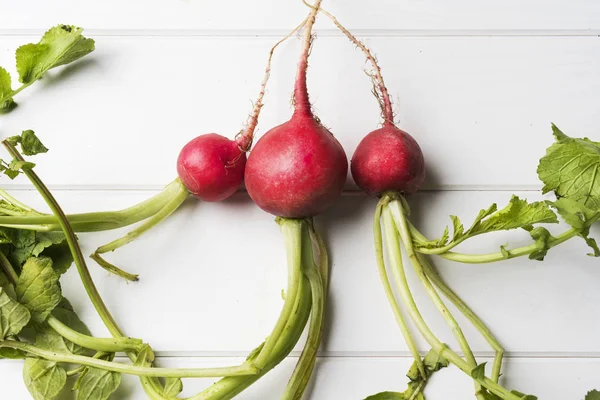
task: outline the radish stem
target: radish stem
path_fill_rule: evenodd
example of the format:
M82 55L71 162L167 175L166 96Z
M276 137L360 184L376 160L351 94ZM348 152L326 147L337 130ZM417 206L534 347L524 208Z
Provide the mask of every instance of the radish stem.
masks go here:
M504 350L498 341L488 328L483 322L468 306L442 279L436 269L428 259L423 254L417 254L426 275L430 280L459 310L475 327L495 351L495 356L492 369L491 379L498 383L500 375Z
M285 219L281 218L277 220L284 236L288 261L288 288L286 294L286 299L279 318L272 332L267 339L264 346L255 361L256 364L260 369L268 359L292 313L293 308L298 291L298 283L301 279L302 261L302 253L301 255L303 222L298 220Z
M409 232L405 215L399 200L392 200L387 206L390 210L395 224L414 269L418 277L430 298L443 317L453 333L459 344L464 354L467 361L472 369L477 366L477 362L462 330L453 316L446 306L441 298L426 275L422 266L413 248L412 237ZM475 385L476 397L480 400L485 400L483 393L481 391L481 384L475 380Z
M115 229L124 227L141 221L159 212L169 201L174 196L181 195L182 192L187 193L187 191L179 179L175 179L158 194L136 205L125 209L114 211L73 214L67 215L67 219L71 224L75 232L91 232ZM44 214L40 215L10 216L0 216L0 226L13 227L18 224L20 229L28 229L27 225L31 225L31 230L40 230L38 225L45 225L44 231L59 231L62 229L57 217L53 215Z
M64 338L82 347L98 351L112 353L116 352L139 351L143 343L140 339L128 338L129 337L115 338L97 338L86 335L76 331L64 324L57 318L51 315L47 320L48 325Z
M66 216L54 197L40 178L31 168L24 168L23 172L31 182L47 204L58 221L64 234L86 292L101 319L113 337L119 338L125 336L102 299L94 283L74 233ZM154 396L156 391L152 385L157 382L147 377L140 377L144 389L150 396ZM24 161L23 157L12 144L5 140L2 143L11 155L18 161ZM137 358L136 354L129 352L128 356L133 361ZM160 398L160 395L156 394Z
M391 212L388 207L384 207L382 212L386 235L386 242L388 246L388 250L393 266L394 275L399 288L401 297L408 308L409 313L416 326L426 340L440 356L445 358L464 372L471 376L472 369L468 363L451 350L436 337L427 325L417 307L407 282L403 264L399 242L399 236L395 226ZM520 400L520 397L512 393L489 378L485 377L477 380L483 386L495 394L506 400Z
M138 281L138 275L128 273L109 263L102 258L101 254L113 251L131 242L161 222L178 209L188 196L188 192L182 190L175 194L165 205L161 210L149 218L137 228L129 232L124 236L98 248L90 257L96 261L101 266L109 271L118 275L127 280L134 281Z
M107 361L90 357L83 356L46 350L37 347L26 343L10 340L0 341L0 348L9 348L21 350L32 355L38 356L50 361L83 365L104 370L132 375L148 377L183 378L215 377L252 375L258 372L257 368L251 365L247 364L232 367L187 369L180 369L149 367L143 367Z
M374 237L376 256L379 274L388 300L405 341L409 349L413 356L416 365L423 380L427 379L426 371L421 356L407 325L400 309L394 295L387 272L384 259L382 238L381 221L382 209L389 199L383 198L379 202L377 206L374 218Z
M308 335L304 348L282 397L282 399L289 400L301 399L312 374L316 360L317 353L321 340L322 335L325 299L325 290L326 282L322 279L321 275L314 262L314 257L309 232L304 228L303 233L302 251L303 273L309 280L312 297L311 312Z

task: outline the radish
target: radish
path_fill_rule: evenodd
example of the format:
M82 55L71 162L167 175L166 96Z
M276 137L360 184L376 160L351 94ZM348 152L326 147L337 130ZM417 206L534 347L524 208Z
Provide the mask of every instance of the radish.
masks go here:
M313 226L312 217L322 212L341 195L348 169L346 156L342 147L332 134L315 117L310 106L306 82L306 77L312 30L321 1L317 0L307 20L294 89L294 111L290 120L270 130L262 136L250 153L246 166L245 181L249 196L262 209L276 216L285 240L288 262L288 288L285 294L285 303L275 326L266 341L248 359L264 374L281 362L294 347L310 316L308 336L305 346L281 399L301 399L308 384L315 363L317 351L321 340L328 273L328 261L325 245ZM223 378L209 389L212 398L230 399L261 376ZM314 261L313 246L318 249L319 261Z
M423 255L417 255L414 249L412 235L408 227L408 206L404 196L418 191L422 186L425 176L425 164L423 154L417 142L412 136L395 126L391 100L376 59L368 48L339 23L336 18L325 10L321 9L352 42L363 51L373 67L374 92L380 104L383 118L383 126L367 134L357 147L351 161L351 173L358 187L367 193L381 197L375 216L375 241L379 270L386 293L407 344L415 359L415 366L411 370L409 388L402 396L413 398L420 395L431 374L446 365L448 361L474 378L477 398L481 400L489 398L492 394L504 399L517 399L521 398L498 384L503 351L498 342L483 323L440 278ZM464 359L451 350L434 335L419 312L407 282L402 262L400 237L404 245L417 274L431 299L442 314L460 344ZM448 297L471 321L496 350L496 357L491 378L486 377L483 365L478 365L461 329L435 289L434 285ZM395 299L384 262L380 220L383 215L387 245L398 290L413 322L432 348L428 356L422 359ZM375 399L385 395L381 394L371 397Z
M177 168L178 178L172 182L160 193L150 199L126 209L117 211L77 214L67 216L76 232L96 231L120 228L137 222L144 221L141 225L124 236L98 248L90 257L107 270L131 281L138 281L138 276L124 271L104 259L101 254L113 251L138 237L158 224L179 208L190 194L203 201L211 202L225 200L234 194L243 183L246 160L246 152L250 149L262 107L266 88L270 75L272 58L276 48L295 33L305 24L305 20L271 48L268 58L264 77L262 81L259 94L245 127L233 140L215 133L201 135L193 139L182 148L177 160ZM27 215L0 217L0 226L17 227L41 231L55 231L60 229L57 219L51 215L38 213L31 209ZM10 197L3 190L0 195L10 202Z

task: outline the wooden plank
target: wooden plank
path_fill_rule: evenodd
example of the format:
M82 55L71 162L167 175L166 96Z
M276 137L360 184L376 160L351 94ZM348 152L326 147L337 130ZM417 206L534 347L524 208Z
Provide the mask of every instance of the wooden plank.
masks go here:
M75 0L58 0L51 3L40 0L21 2L1 0L0 26L3 30L44 29L58 23L78 24L89 29L116 29L121 30L140 29L149 30L166 29L223 30L290 29L301 20L308 10L300 1L260 0L251 2L229 1L208 2L204 1L186 1L132 0L125 2L114 0L87 2L83 3ZM483 4L474 0L459 0L449 3L442 0L427 0L415 2L387 0L381 0L374 4L369 4L356 0L342 2L326 1L322 5L329 9L351 28L357 29L430 30L579 30L600 29L600 8L595 0L559 0L550 2L542 0L531 0L524 2L517 0L489 0ZM324 22L323 26L330 27L330 22Z
M243 193L222 204L189 202L158 228L116 252L107 255L107 259L141 276L139 283L128 283L108 274L90 261L89 265L103 298L127 334L150 342L160 354L243 355L263 341L273 326L282 306L281 291L286 285L285 253L282 238L272 217L255 207ZM435 260L444 278L485 321L510 354L599 354L600 346L596 333L600 330L597 307L600 302L598 260L584 255L589 251L581 239L573 239L550 252L544 262L514 259L492 265L467 265ZM404 355L407 351L384 295L375 264L371 224L375 201L361 196L344 196L334 208L316 221L328 243L332 259L330 298L323 352L330 355ZM511 195L507 192L424 192L411 198L414 222L428 237L438 237L449 220L447 215L456 214L468 225L479 209L496 202L503 208ZM56 191L56 195L65 209L72 212L120 208L144 200L151 192ZM74 268L63 279L64 292L96 335L107 334L87 297ZM508 243L509 248L530 244L531 240L525 231L483 236L460 245L459 251L482 253L499 251L499 246ZM408 274L416 299L433 331L444 341L457 348L452 335L420 286L411 270ZM85 254L126 232L122 231L80 235ZM491 348L464 319L458 318L477 354L491 354ZM41 205L34 192L18 191L14 194L28 203ZM533 201L544 197L533 192L516 193ZM428 349L423 340L417 340L421 350ZM556 234L565 227L548 227Z
M273 38L165 38L99 37L96 53L87 60L56 73L19 95L20 108L2 118L2 135L10 135L28 128L36 130L52 152L37 158L41 174L50 185L108 187L160 187L175 178L175 162L181 146L196 135L215 131L232 138L244 124L264 70L265 56ZM549 122L557 123L568 135L595 137L600 99L600 55L598 38L520 37L488 38L395 38L375 37L366 39L379 55L389 88L397 102L399 126L413 134L422 146L428 165L428 188L506 189L540 187L534 169L552 139ZM324 37L316 41L309 72L309 87L314 108L325 125L332 129L350 156L361 138L379 123L379 112L363 70L363 56L341 37ZM295 72L298 40L292 40L275 59L273 75L259 129L259 135L290 117L289 99ZM10 49L0 55L0 65L12 66L11 52L29 37L0 38L0 48Z
M305 398L316 399L333 399L340 398L359 399L384 390L399 391L404 390L406 380L403 376L410 366L412 359L391 357L377 358L362 357L358 358L320 358ZM600 374L600 359L532 358L524 359L508 359L505 364L503 382L508 387L536 395L541 399L583 399L588 390L598 386L598 374ZM448 400L461 400L474 398L472 381L463 373L454 367L450 367L439 372L431 378L425 392L426 396ZM247 400L258 400L268 398L278 398L283 391L296 362L296 358L288 358L278 367L236 398ZM22 361L0 360L0 375L2 379L3 396L13 399L28 399L29 395L22 382L21 373ZM194 367L232 365L242 362L243 358L223 358L172 357L159 359L158 364L167 367ZM137 378L125 377L114 397L123 400L142 400L146 398ZM191 396L209 385L211 380L188 380L184 384L183 396ZM70 400L75 398L67 388L57 400ZM491 363L492 359L481 359L481 361ZM126 362L121 357L116 360Z

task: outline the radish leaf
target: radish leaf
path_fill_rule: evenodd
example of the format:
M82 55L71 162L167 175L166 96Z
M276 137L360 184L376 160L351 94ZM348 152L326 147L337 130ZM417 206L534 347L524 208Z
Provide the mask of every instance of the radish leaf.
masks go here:
M588 392L584 400L600 400L600 391L596 390L593 390Z
M30 83L42 77L44 73L53 68L70 63L88 54L94 50L95 47L93 39L88 39L82 36L83 29L74 26L66 25L59 25L48 30L38 44L27 44L18 48L16 52L17 66L20 82L26 84Z
M600 210L593 210L587 207L583 204L569 198L564 197L559 199L554 202L547 202L553 205L564 220L575 229L579 231L579 236L584 239L593 252L587 255L598 257L600 256L600 250L595 240L589 237L589 233L591 225L600 219Z
M4 339L9 336L15 336L27 325L31 317L29 310L12 298L4 288L0 287L0 339Z
M558 198L570 198L592 209L600 210L600 143L594 142L587 138L579 139L574 139L565 135L553 125L557 142L548 148L545 156L541 158L537 171L540 179L544 184L543 193L554 191Z
M76 399L79 400L106 400L119 388L121 381L121 374L114 372L102 370L95 368L88 368L87 373L82 378L79 383Z
M20 143L23 154L30 156L35 155L41 153L45 153L49 150L42 143L38 137L35 134L33 130L24 130L21 135L13 136L8 138L7 141L15 146Z
M11 76L4 68L0 67L0 113L8 112L14 108L16 104L12 98L13 92L11 85Z
M25 384L32 396L36 400L51 400L55 398L66 384L67 376L65 370L55 362L48 361L41 359L27 358L24 365L23 376Z
M549 207L545 202L535 202L529 203L525 200L513 195L508 205L501 210L497 210L497 206L495 203L486 209L481 209L470 228L466 230L458 217L452 215L451 218L453 225L453 236L450 242L447 241L448 236L445 230L441 239L430 241L424 241L414 237L417 246L428 249L446 247L452 247L469 238L478 235L490 232L523 228L529 228L538 223L558 223L557 216Z
M48 257L31 257L24 264L16 286L17 301L28 308L32 315L32 322L41 323L45 321L52 311L62 300L61 290L58 282L60 277L54 270L52 266L52 260Z

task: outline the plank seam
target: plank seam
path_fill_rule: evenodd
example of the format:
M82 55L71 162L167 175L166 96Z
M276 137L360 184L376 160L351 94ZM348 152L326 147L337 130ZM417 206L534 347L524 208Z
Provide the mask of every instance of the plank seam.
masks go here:
M437 30L433 29L352 29L353 33L359 37L495 37L600 37L600 29L541 29L537 30L517 29L497 29L493 30L481 29L464 30L458 29ZM86 35L93 37L209 37L231 38L250 37L278 38L286 35L289 31L276 29L248 29L244 30L236 29L86 29ZM10 37L15 36L38 36L44 33L45 29L0 29L0 36ZM342 33L334 29L316 29L317 36L324 37L343 37Z

